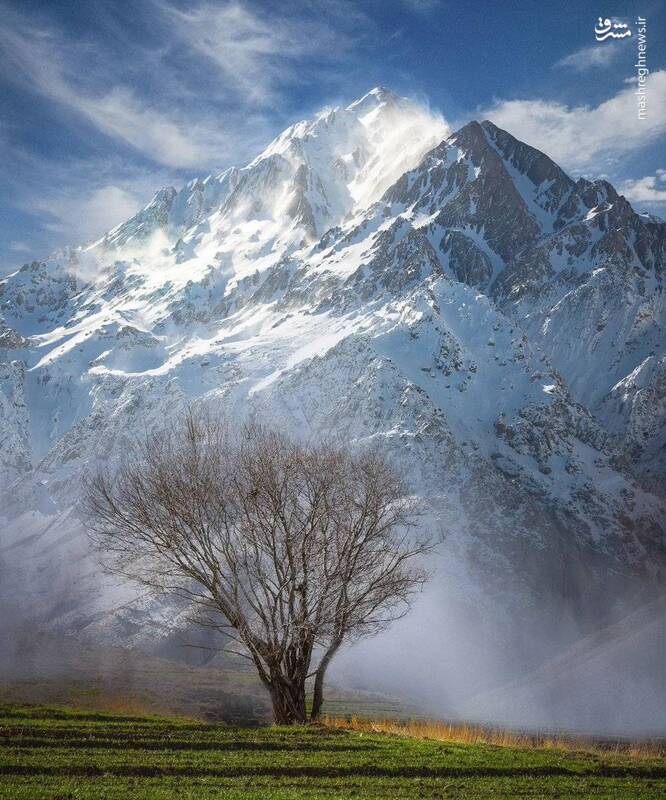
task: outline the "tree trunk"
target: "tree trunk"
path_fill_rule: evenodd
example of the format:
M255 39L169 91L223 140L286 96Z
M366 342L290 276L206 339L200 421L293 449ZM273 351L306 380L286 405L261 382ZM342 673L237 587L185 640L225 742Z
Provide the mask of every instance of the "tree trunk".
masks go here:
M276 679L271 682L269 689L272 703L274 723L278 725L306 724L307 720L305 697L305 680L299 680L290 686L284 680Z
M315 673L312 708L310 717L313 721L319 719L323 704L323 699L324 679L326 670L331 660L340 646L341 642L335 642L324 655Z

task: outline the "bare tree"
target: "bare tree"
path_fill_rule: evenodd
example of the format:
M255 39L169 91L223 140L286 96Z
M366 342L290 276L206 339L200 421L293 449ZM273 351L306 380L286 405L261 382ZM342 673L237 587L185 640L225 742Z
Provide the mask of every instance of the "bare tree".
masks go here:
M85 502L94 536L109 570L192 600L204 612L202 622L227 633L254 664L271 697L275 721L281 725L306 722L306 682L314 677L311 720L321 715L326 668L343 643L373 634L406 613L412 596L427 577L415 558L429 548L425 540L415 534L415 513L404 484L394 469L377 453L353 454L345 448L301 443L257 425L246 427L241 435L231 436L227 425L209 415L189 412L184 421L143 442L125 457L114 474L102 469L86 481Z

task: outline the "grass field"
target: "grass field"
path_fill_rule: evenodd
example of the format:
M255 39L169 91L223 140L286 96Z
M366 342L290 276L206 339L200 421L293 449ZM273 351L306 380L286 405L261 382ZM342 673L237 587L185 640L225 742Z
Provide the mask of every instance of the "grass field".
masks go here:
M328 727L282 728L240 728L183 720L33 707L0 706L0 799L15 800L26 798L72 799L151 798L263 798L514 798L658 798L666 796L666 760L648 753L639 757L617 752L580 752L538 747L505 747L479 743L463 744Z

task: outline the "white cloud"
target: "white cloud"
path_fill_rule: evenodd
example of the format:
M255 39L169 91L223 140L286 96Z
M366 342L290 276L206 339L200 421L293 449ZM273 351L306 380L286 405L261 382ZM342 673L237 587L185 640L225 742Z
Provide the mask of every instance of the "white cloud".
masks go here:
M51 27L37 27L32 20L8 9L0 29L0 46L10 66L9 74L44 96L82 116L99 131L126 144L157 163L174 168L211 170L252 154L250 150L269 140L274 132L259 109L263 105L278 105L288 83L307 79L299 66L303 59L341 58L350 40L322 22L307 21L297 14L259 14L239 2L194 6L183 11L165 3L155 3L154 25L165 31L161 50L133 54L132 69L140 75L134 86L118 80L112 57ZM203 88L187 88L185 78L196 84L196 74L216 88L210 102L202 102ZM175 67L166 56L184 46L188 68ZM219 79L210 79L212 61L221 75ZM221 114L219 103L233 96ZM150 83L151 94L140 89Z
M304 59L325 60L341 59L351 42L348 35L326 23L322 13L305 15L285 4L278 15L267 6L259 13L246 4L232 1L213 5L206 3L184 10L166 2L157 2L157 6L170 22L175 37L180 38L193 51L214 64L220 72L224 81L220 88L224 91L233 91L241 95L245 101L262 105L274 105L278 100L279 88L291 82L307 80L307 71L301 68ZM334 6L328 6L327 11L331 13Z
M602 160L612 161L649 144L666 133L666 69L649 74L646 85L647 119L638 120L636 90L635 85L623 90L597 106L573 106L541 100L503 100L484 110L483 115L518 138L547 153L562 166L575 172L592 168L598 173Z
M118 156L107 156L100 158L57 160L35 155L23 149L15 148L12 154L15 173L2 176L15 207L34 216L34 241L29 241L29 252L39 254L67 244L74 244L96 239L115 225L124 221L149 202L156 190L162 186L182 183L178 173L159 167L139 167Z
M615 61L617 56L624 51L622 43L608 42L582 48L562 58L553 65L556 67L572 69L578 72L583 72L591 68L606 68Z
M666 169L657 169L655 176L646 176L642 178L625 180L619 187L621 193L625 195L627 199L633 202L656 203L666 203Z
M220 159L229 142L223 131L199 122L188 125L173 114L165 113L142 102L127 88L117 87L97 98L83 96L70 91L66 86L62 86L59 96L95 124L102 132L121 139L158 162L173 167L194 167Z
M99 97L91 97L74 92L62 82L51 94L81 113L103 133L120 139L161 164L177 168L202 166L213 163L222 158L230 143L223 130L212 125L193 120L189 124L172 113L165 113L142 102L128 88L116 87Z
M229 146L229 138L219 125L207 120L183 119L173 110L163 110L139 98L130 88L120 85L94 90L81 88L75 74L84 60L84 51L78 52L75 43L65 41L52 31L44 29L32 29L15 15L0 28L0 43L15 70L15 75L51 100L57 102L82 115L102 133L123 141L158 163L173 167L192 167L217 161Z
M59 192L35 199L31 205L32 210L45 214L51 219L45 224L56 232L64 232L73 237L72 241L87 240L95 238L130 217L145 204L145 198L132 191L113 184L107 184L83 194L64 192Z

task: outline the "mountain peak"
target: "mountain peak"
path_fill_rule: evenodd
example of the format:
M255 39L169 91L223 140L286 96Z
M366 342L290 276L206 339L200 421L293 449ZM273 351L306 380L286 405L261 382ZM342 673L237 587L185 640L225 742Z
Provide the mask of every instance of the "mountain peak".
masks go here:
M372 95L376 97L381 101L389 99L397 99L397 95L389 89L380 85L375 87L368 92L368 95Z
M462 127L452 134L451 139L457 145L476 152L489 146L489 142L483 127L477 120L471 120Z
M489 133L493 135L502 130L498 126L494 124L491 120L485 119L480 124L483 129Z
M405 100L384 86L376 86L363 96L347 106L347 110L355 112L370 110L380 105L395 105Z
M156 192L152 199L145 208L149 208L166 203L171 203L178 192L173 186L166 186ZM193 185L197 178L189 183Z

